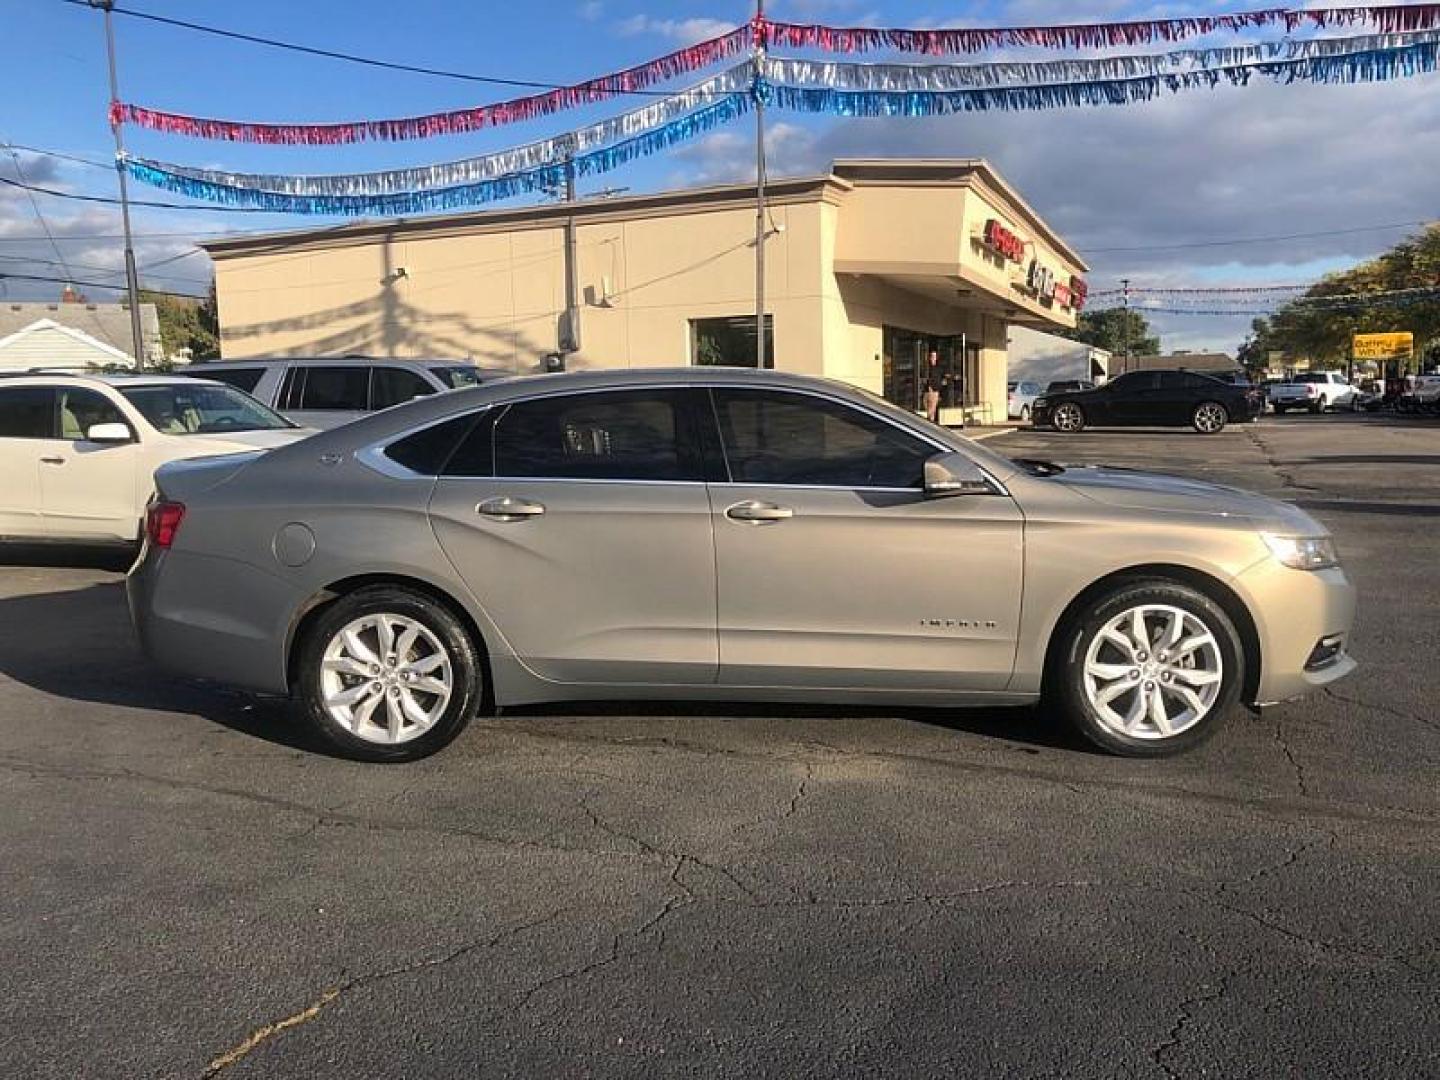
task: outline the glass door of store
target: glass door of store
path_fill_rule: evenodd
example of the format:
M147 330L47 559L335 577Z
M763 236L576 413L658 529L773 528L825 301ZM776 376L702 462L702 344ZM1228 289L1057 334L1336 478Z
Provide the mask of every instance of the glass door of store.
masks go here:
M964 336L939 336L888 326L884 328L884 368L883 391L886 399L902 408L938 419L941 412L963 407L965 402Z

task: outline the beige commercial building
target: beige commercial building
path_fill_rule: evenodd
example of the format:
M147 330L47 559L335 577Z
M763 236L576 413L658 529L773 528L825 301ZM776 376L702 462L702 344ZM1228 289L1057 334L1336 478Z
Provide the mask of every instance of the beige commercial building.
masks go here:
M754 185L731 185L215 240L204 245L215 261L224 358L287 356L459 357L520 372L543 371L559 353L569 369L756 363ZM943 420L1004 418L1007 330L1017 324L1053 329L1073 326L1085 294L1083 261L987 163L978 160L837 162L826 176L772 181L768 188L765 301L767 352L776 369L840 378L919 411L939 400ZM567 283L573 291L575 310L567 318Z

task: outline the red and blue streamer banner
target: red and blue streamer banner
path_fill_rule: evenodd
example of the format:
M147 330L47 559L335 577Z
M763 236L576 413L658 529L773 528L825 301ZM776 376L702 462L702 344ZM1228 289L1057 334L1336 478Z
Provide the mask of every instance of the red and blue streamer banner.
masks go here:
M465 208L538 190L553 190L564 183L568 169L578 178L605 173L639 158L664 151L670 147L703 134L748 112L754 103L751 93L733 93L711 104L636 137L574 157L565 162L460 185L412 191L377 194L296 194L238 186L187 175L185 168L128 156L120 159L121 166L135 180L204 201L275 212L340 216L395 216Z
M109 107L112 125L131 124L160 132L210 140L279 145L333 145L373 141L402 141L465 133L544 117L563 110L646 89L678 75L703 69L749 49L752 39L749 25L673 52L643 64L582 82L496 103L410 117L326 123L276 123L202 118L116 101Z
M1011 27L965 27L922 29L832 26L771 21L761 24L765 44L838 53L887 51L929 55L962 55L1003 48L1096 49L1174 42L1220 33L1240 33L1253 30L1283 27L1288 34L1299 30L1368 25L1385 34L1440 28L1440 4L1406 4L1305 9L1279 7L1232 13L1111 22Z

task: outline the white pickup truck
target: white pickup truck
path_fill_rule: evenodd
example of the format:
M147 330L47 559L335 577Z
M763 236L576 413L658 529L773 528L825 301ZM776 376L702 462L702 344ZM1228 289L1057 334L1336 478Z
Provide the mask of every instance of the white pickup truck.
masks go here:
M1357 391L1348 381L1343 373L1332 371L1304 373L1296 376L1290 381L1272 385L1269 389L1268 399L1277 415L1293 409L1306 409L1313 413L1320 413L1329 408L1351 408L1358 399Z

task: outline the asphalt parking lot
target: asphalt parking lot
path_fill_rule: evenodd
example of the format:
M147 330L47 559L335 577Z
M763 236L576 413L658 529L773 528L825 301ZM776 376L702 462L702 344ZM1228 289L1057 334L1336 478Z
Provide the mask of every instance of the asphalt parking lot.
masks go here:
M1011 455L1148 467L1251 487L1299 502L1332 528L1363 599L1354 647L1363 669L1331 692L1234 721L1209 745L1181 759L1135 763L1091 754L1035 710L872 712L785 708L551 707L476 722L448 751L413 766L362 766L320 754L278 705L161 674L138 658L124 609L122 559L67 549L0 552L0 934L0 1058L8 1074L37 1077L818 1076L1440 1076L1440 712L1432 702L1440 650L1440 423L1371 416L1292 416L1203 437L1184 432L1009 433L987 445Z

